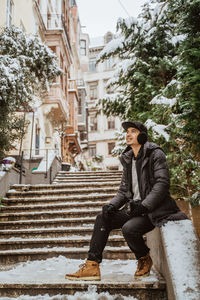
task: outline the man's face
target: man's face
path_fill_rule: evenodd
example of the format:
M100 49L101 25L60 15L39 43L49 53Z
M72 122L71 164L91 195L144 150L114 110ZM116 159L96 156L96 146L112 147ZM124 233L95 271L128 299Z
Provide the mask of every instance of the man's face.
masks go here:
M128 146L136 145L140 145L139 144L137 140L137 136L139 135L140 131L138 129L131 127L129 127L126 133L126 142Z

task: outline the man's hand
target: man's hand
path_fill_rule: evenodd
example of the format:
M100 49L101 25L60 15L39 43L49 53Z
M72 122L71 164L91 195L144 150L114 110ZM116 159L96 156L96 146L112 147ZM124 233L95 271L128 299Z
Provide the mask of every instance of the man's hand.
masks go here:
M102 214L104 219L107 220L108 220L111 215L116 211L116 208L111 204L107 204L103 206L102 209Z
M134 203L134 201L131 201L130 205L131 209L131 213L130 213L132 217L135 217L148 214L148 209L145 207L140 203Z

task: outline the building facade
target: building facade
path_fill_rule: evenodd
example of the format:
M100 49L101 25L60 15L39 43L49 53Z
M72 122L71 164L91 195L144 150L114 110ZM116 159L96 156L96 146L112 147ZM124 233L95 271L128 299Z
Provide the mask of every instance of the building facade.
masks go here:
M116 143L116 139L115 132L121 130L121 123L119 117L106 117L103 113L98 111L97 105L98 101L106 95L114 92L112 88L108 88L107 85L108 80L113 76L114 72L114 62L112 58L100 63L96 64L97 58L99 54L108 42L113 39L113 35L110 31L103 37L91 39L90 43L89 52L89 71L84 73L84 77L86 84L87 91L88 111L88 146L87 159L97 157L97 161L100 156L103 160L101 165L103 169L117 170L119 167L119 159L112 156L112 151Z
M63 70L62 74L54 80L53 84L49 88L46 94L38 98L35 97L32 112L27 112L25 117L29 124L23 142L22 149L27 156L43 156L47 150L55 152L61 157L63 162L67 162L73 165L75 161L75 157L82 152L81 147L79 129L87 130L86 118L84 118L85 112L82 104L82 111L80 102L85 103L85 88L82 74L81 59L81 27L76 2L75 0L22 0L18 1L14 0L1 0L0 19L0 26L3 27L13 25L20 28L28 34L37 34L41 39L56 54L59 67ZM79 119L82 124L80 129L79 127Z

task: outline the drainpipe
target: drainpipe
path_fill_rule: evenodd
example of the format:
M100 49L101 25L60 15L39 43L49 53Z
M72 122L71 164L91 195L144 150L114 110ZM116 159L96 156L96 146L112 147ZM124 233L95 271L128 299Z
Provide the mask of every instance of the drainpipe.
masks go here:
M33 137L34 123L35 113L33 110L32 122L32 126L31 137L30 152L30 158L31 160L32 153L32 149Z
M21 156L22 147L22 143L24 135L25 120L26 112L24 112L23 123L23 128L21 133L20 146L19 152L19 156Z

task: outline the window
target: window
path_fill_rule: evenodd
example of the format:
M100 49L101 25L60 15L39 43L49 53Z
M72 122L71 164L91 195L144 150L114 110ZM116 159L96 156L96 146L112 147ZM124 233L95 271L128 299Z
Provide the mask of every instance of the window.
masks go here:
M113 67L113 58L111 57L105 61L105 64L106 70L111 70Z
M115 143L113 142L109 143L108 144L108 154L110 155L113 153L111 153L115 146Z
M108 120L108 129L115 129L115 118L113 117L109 117Z
M9 27L12 25L13 17L13 1L11 0L7 0L7 18L6 22L8 28Z
M89 145L89 156L91 157L96 156L96 144L92 144L94 145Z
M81 55L85 56L86 54L86 40L80 40L80 49Z
M98 99L97 98L97 84L93 85L90 85L90 100Z
M76 1L77 0L71 0L71 6L77 6Z
M83 131L81 132L80 133L80 140L83 141L87 140L87 132Z
M96 60L95 59L91 59L89 62L89 68L90 72L96 72Z
M90 119L90 130L93 131L97 131L97 118L95 116L91 116Z

